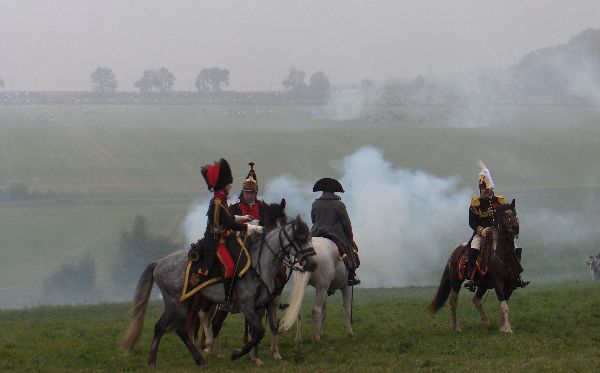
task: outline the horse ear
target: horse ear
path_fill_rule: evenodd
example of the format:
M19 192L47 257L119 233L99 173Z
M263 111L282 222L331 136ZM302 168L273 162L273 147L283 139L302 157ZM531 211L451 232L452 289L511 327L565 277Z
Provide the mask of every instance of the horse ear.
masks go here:
M285 198L282 198L280 205L281 209L284 210L285 208L286 202Z
M512 199L511 205L514 210L515 207L515 203L516 205L515 199Z

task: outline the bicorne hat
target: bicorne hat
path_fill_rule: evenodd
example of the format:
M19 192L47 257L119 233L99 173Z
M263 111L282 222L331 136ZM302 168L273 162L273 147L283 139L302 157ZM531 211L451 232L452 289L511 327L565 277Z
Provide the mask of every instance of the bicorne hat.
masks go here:
M318 180L315 184L313 188L313 192L323 191L324 192L330 192L334 193L339 192L344 193L344 190L340 182L335 179L331 178L323 178Z
M202 176L203 176L210 191L216 191L220 190L226 186L227 184L231 184L233 182L233 178L231 169L228 163L225 159L221 158L220 161L216 162L213 164L205 165L201 170Z

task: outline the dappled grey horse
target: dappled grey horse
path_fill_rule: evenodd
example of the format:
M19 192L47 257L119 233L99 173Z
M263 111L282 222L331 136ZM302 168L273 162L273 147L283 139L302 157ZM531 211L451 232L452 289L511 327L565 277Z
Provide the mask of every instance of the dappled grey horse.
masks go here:
M293 257L308 269L316 267L310 256L315 255L311 243L311 238L308 226L298 217L284 226L274 229L252 244L249 249L252 260L252 271L235 282L235 288L237 299L233 308L242 312L250 325L252 332L252 339L240 348L232 352L231 359L235 360L247 353L260 342L264 334L264 328L258 311L269 303L274 290L274 278L284 259ZM140 277L133 301L133 315L127 331L120 345L127 351L131 351L141 335L145 313L154 280L162 292L165 309L155 326L154 335L147 363L155 367L159 341L166 330L173 328L189 350L197 365L203 365L204 361L198 349L192 341L187 325L191 301L179 302L182 287L185 267L188 259L187 251L182 250L173 253L148 266ZM216 283L205 287L199 293L204 297L218 303L225 303L225 291L222 283Z
M300 345L302 341L301 330L301 321L302 317L301 306L307 284L313 286L316 290L313 308L313 340L318 343L323 335L323 325L326 315L326 303L327 295L341 289L347 334L351 339L354 335L351 322L351 288L348 284L348 270L344 262L339 257L337 245L329 239L321 237L312 237L312 245L316 254L314 258L317 268L312 272L294 272L294 286L289 299L289 306L283 318L280 326L282 330L289 330L297 319L297 330L295 339L296 345Z

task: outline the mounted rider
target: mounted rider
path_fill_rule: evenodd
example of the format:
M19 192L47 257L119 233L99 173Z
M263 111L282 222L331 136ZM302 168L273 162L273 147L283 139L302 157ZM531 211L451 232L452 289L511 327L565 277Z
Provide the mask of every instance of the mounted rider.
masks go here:
M264 201L259 200L257 199L258 189L257 177L254 168L255 162L249 162L250 170L242 185L242 189L239 200L231 205L229 207L230 212L235 215L245 216L249 218L248 220L258 220L260 226L265 226L266 207Z
M480 170L478 177L478 184L480 195L472 197L469 209L469 226L473 229L473 233L468 250L468 281L466 281L464 286L471 291L475 291L475 285L474 281L476 260L480 253L480 249L490 236L491 228L495 223L496 210L500 205L505 204L505 198L501 195L495 195L494 190L494 184L489 170L483 162L479 160ZM524 287L530 282L523 282L519 276L517 286Z
M344 193L343 187L337 180L330 178L322 178L316 182L313 188L313 192L321 191L322 195L312 203L311 220L313 224L310 234L314 237L324 237L333 241L343 253L342 257L349 271L348 276L348 285L352 286L360 284L361 281L357 278L355 271L359 267L360 263L353 236L352 225L347 212L346 207L339 196L335 195L336 192Z
M232 185L233 180L231 168L226 160L222 158L219 162L202 167L201 172L207 184L209 190L214 192L214 195L210 202L207 214L207 224L204 236L206 248L206 254L203 264L203 269L199 271L207 274L214 262L215 255L225 268L225 273L224 275L226 296L229 296L233 282L234 270L234 261L226 245L228 235L233 231L237 231L246 232L251 235L263 233L263 226L248 224L249 218L245 216L231 215L227 207L227 203L228 195Z

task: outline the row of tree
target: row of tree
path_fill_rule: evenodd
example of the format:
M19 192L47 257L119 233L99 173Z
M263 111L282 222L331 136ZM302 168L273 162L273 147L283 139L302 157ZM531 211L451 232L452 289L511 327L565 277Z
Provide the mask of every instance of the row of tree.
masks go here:
M305 81L306 73L295 67L290 67L288 74L282 82L284 91L292 97L308 97L320 100L325 100L330 96L331 84L325 73L319 71L311 75L308 85ZM139 90L140 94L149 94L156 93L161 94L172 91L175 80L174 74L164 67L144 70L140 79L134 82L134 87ZM216 67L202 69L197 76L195 86L199 93L217 93L229 86L230 73L228 69ZM118 82L112 69L105 67L98 67L90 76L93 91L103 95L109 95L115 93L118 86Z
M110 269L113 279L118 287L116 294L108 294L97 286L96 279L97 272L95 260L87 253L79 262L71 264L64 264L43 281L44 302L55 303L96 302L116 297L120 299L128 297L133 293L138 279L147 264L157 260L172 252L182 248L182 244L172 237L165 236L151 232L146 218L141 215L136 215L131 231L122 231L117 249L115 259Z

